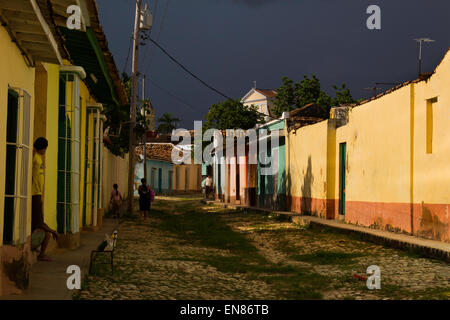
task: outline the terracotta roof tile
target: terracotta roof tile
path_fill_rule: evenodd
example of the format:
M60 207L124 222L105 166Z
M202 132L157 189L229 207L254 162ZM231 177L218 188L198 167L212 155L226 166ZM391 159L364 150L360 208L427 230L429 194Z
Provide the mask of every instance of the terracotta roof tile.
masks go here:
M278 93L274 90L270 89L256 89L254 90L260 93L269 98L275 97L277 94Z
M146 151L147 159L151 160L155 160L168 162L172 162L171 157L172 151L174 147L172 144L166 143L148 143L146 146ZM136 149L136 153L137 159L140 159L139 155L143 155L143 146L138 146Z

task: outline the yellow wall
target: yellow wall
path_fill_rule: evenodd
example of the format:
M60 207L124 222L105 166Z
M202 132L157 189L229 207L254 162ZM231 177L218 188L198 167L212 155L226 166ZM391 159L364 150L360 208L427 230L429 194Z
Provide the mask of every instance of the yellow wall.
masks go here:
M423 202L434 204L450 203L450 50L443 61L436 70L436 74L432 76L428 82L421 82L415 85L415 102L414 107L415 111L414 122L414 190L413 196L415 204ZM433 125L432 154L426 154L426 108L427 100L437 97L437 103L433 104Z
M395 231L411 233L423 237L445 241L450 241L450 220L449 216L450 202L450 121L450 50L432 76L427 81L415 81L385 95L356 107L350 110L347 124L336 127L337 120L332 119L289 132L287 158L288 173L287 188L292 211L307 211L330 218L338 218L340 143L346 143L345 221L352 223Z
M182 165L175 165L173 171L173 190L176 191L201 191L201 165L191 164L187 165L186 163ZM178 173L178 186L176 181L176 177ZM186 190L186 178L187 182L188 189ZM187 176L186 175L186 168L188 169Z
M448 51L442 63L437 67L436 72L427 82L416 83L413 90L415 99L412 105L414 116L411 121L413 129L412 141L414 146L411 155L411 202L414 203L413 210L413 222L412 227L415 234L428 238L443 240L450 242L450 159L450 67L450 51ZM431 153L427 153L427 121L432 123L432 133L431 137L432 145ZM427 108L432 100L437 100L432 105L431 119L427 119Z
M409 125L409 106L410 94L409 87L403 87L397 91L359 107L353 108L349 116L349 123L345 126L336 129L336 155L339 155L339 143L347 142L347 200L393 202L398 201L409 202L409 154L410 150L409 139L410 134ZM338 182L339 169L335 174ZM337 189L334 197L339 197ZM384 186L379 188L374 186Z
M47 84L47 102L46 125L46 138L49 142L49 146L46 153L45 160L45 184L44 207L44 218L49 227L55 230L57 229L57 172L58 150L58 119L59 105L59 66L52 64L44 64L47 74L48 83Z
M80 158L80 224L80 228L82 228L83 210L84 205L83 205L86 200L89 202L92 200L92 184L87 185L86 195L86 199L84 199L85 179L86 179L85 174L86 143L89 143L88 149L88 153L89 159L92 159L92 153L93 145L92 147L94 133L92 128L90 128L89 133L89 142L86 138L87 112L87 105L96 103L95 99L91 96L86 85L81 80L80 85L81 109L81 129ZM91 208L87 207L86 210L86 225L92 225L93 221L93 214ZM92 176L91 168L89 168L87 172L88 175ZM92 115L89 123L91 127L93 126ZM92 181L91 177L88 181Z
M13 42L4 28L0 26L0 44L2 56L0 60L0 110L1 114L0 121L0 213L0 245L2 244L3 236L3 222L5 182L6 148L7 106L8 86L15 88L20 88L25 90L31 95L30 134L31 132L30 143L32 146L33 130L34 108L34 87L35 69L27 66L24 59L19 50ZM28 181L30 181L28 191L30 198L28 205L28 235L31 230L31 175L32 161L29 161L29 166L28 170L29 174ZM32 147L30 147L29 159L32 159Z
M287 187L288 203L291 203L291 209L298 212L301 211L313 213L320 216L325 215L327 194L327 133L328 121L324 121L313 125L303 127L289 132L288 142L288 146L286 154L286 160L289 167L287 171Z
M11 263L10 259L20 259L22 255L26 255L27 246L14 251L9 250L8 252L3 250L3 233L4 211L5 181L6 153L7 104L8 94L8 86L25 90L31 95L30 108L30 144L28 174L28 192L30 199L27 204L27 235L31 234L31 189L32 157L34 106L34 92L35 72L34 68L28 67L25 62L24 58L3 27L0 27L0 45L2 57L0 60L0 123L0 295L8 292L14 285L3 272L3 263ZM17 216L16 218L16 233L14 237L17 241L19 236L17 232L19 226ZM19 126L19 130L23 129Z
M83 169L83 175L85 175L85 179L81 181L89 182L83 185L83 189L86 188L85 195L83 191L84 202L86 205L86 225L92 225L92 186L92 175L93 165L89 160L88 167ZM82 159L84 167L86 164L86 157L90 160L93 158L93 142L92 138L93 128L93 118L91 113L87 118L87 110L86 108L83 117L84 126L83 135L85 139L84 144L88 143L88 149L87 155L84 147L84 156ZM86 134L86 125L89 135L87 138Z
M123 158L114 156L106 147L103 147L103 157L102 161L103 165L102 190L102 200L103 202L102 207L108 211L111 194L112 189L113 191L113 184L117 183L119 187L119 190L124 198L127 196L128 182L128 155Z
M59 79L60 73L59 66L51 64L44 64L48 74L47 101L48 101L47 120L47 124L46 128L47 134L46 138L49 140L49 147L46 154L46 171L44 207L45 220L51 228L57 229L57 188L58 142L59 84ZM80 197L79 202L79 225L82 229L83 206L84 202L85 157L86 129L86 109L87 104L95 103L95 99L90 94L84 82L80 79L80 95L81 99L80 104L80 157L80 184L79 193ZM71 95L73 91L72 84L68 82L66 90L66 102L69 106L72 102L72 97ZM90 226L92 222L92 214L90 209L87 213L86 220ZM94 134L91 129L90 135ZM65 61L67 65L70 63Z

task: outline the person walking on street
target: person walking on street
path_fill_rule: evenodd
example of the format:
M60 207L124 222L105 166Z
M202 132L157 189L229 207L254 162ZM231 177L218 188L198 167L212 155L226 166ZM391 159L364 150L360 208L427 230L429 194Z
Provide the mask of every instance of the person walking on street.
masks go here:
M117 218L117 220L120 216L120 212L119 212L121 204L121 203L123 200L123 198L119 190L118 189L118 185L116 184L113 185L113 190L111 193L110 204L112 205L114 213L114 218Z
M209 196L212 191L213 181L211 175L207 175L209 176L205 179L205 188L206 198L209 199Z
M206 186L205 184L207 177L203 179L201 183L202 193L204 198L206 199Z
M139 199L139 204L140 216L144 218L144 221L147 217L148 213L150 209L151 197L151 188L147 185L145 177L141 179L141 184L138 189Z

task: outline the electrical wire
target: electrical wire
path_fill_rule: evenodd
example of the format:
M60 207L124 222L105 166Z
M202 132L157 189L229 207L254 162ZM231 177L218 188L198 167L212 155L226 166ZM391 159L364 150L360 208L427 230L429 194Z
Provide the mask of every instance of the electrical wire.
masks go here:
M189 103L188 103L169 91L158 84L153 80L150 77L146 79L148 79L152 85L164 92L168 95L174 99L190 108L192 111L197 112L204 112L197 109Z
M150 36L153 28L151 28L148 40L152 43L157 47L174 62L186 72L205 86L216 93L223 97L227 99L233 99L226 95L210 85L201 79L186 67L169 53L158 43L164 23L166 19L169 0L166 0L166 5L163 16L160 28L157 37L156 41ZM166 89L162 87L150 78L148 77L149 81L156 87L179 102L189 107L192 111L199 112L195 107L181 99ZM131 36L130 44L124 70L128 64L128 62L132 44L132 38ZM150 56L148 67L145 72L145 75L150 67L154 52L153 50L151 58ZM156 0L155 9L155 14L158 7L158 0ZM144 59L148 49L146 47L144 54ZM257 113L263 114L261 113L257 111Z
M151 42L157 47L174 62L181 68L198 81L211 90L215 92L221 96L227 99L233 99L213 87L201 79L196 75L188 69L184 65L171 55L161 46L154 40L151 38L149 38L150 43Z
M125 64L124 65L122 74L123 72L124 74L128 65L128 63L131 51L132 44L133 40L133 37L130 37L130 41L129 45L128 52Z
M157 0L155 2L155 7L153 11L154 11L153 19L154 23L156 20L158 9L158 5L159 1ZM148 46L146 46L144 50L144 54L143 55L142 61L145 61L148 51ZM153 27L151 27L149 32L149 36L151 36L153 31ZM146 71L144 74L145 74L148 72Z
M161 23L158 32L156 39L157 42L159 42L162 31L164 27L167 16L169 4L169 0L166 0ZM156 51L152 50L151 55L148 61L147 67L145 69L145 73L147 74L150 68L153 61L154 57Z

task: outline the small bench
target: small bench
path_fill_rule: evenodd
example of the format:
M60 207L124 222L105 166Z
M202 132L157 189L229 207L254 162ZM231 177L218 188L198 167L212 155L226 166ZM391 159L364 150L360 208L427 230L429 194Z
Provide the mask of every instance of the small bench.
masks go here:
M111 237L112 237L113 244L112 245L112 249L108 250L105 250L108 244L106 240L102 242L99 247L95 250L91 251L90 260L89 270L89 274L91 274L93 264L95 260L95 258L99 253L108 254L110 255L110 262L112 275L114 270L113 267L114 251L115 251L118 233L116 229L114 231ZM106 263L101 263L104 264Z

